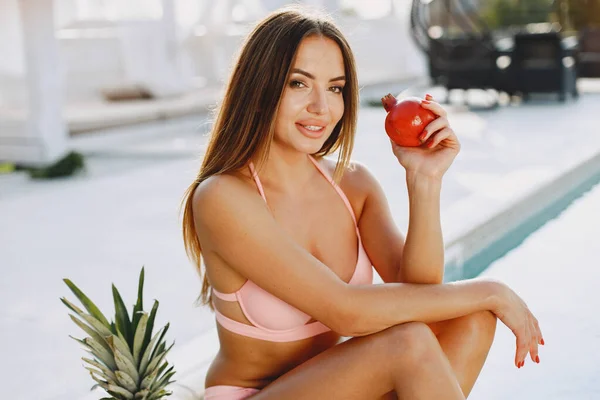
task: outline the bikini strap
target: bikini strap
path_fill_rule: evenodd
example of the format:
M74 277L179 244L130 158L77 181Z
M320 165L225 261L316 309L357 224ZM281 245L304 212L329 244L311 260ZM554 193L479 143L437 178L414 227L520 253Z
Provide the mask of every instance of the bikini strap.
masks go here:
M238 292L232 293L224 293L220 292L213 288L212 289L212 293L218 298L225 301L237 301L237 298L236 293Z
M264 192L264 190L257 173L255 169L254 165L251 161L249 164L249 168L252 175L259 191L259 192L266 203L267 200Z
M350 202L345 194L339 186L335 182L331 176L325 170L313 157L309 155L309 158L320 172L332 185L339 195L344 202L356 226L357 226L357 222L355 214Z

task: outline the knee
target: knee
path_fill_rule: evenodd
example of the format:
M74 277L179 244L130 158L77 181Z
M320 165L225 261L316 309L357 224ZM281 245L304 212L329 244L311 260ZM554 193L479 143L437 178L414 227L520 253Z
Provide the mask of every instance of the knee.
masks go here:
M488 311L480 311L460 318L461 330L464 334L464 336L469 337L471 342L482 341L487 342L493 340L495 333L497 323L497 319L495 315Z
M436 337L430 328L425 323L415 322L410 322L390 327L384 331L383 339L385 343L386 353L397 360L403 360L412 364L425 361L440 350L440 347Z

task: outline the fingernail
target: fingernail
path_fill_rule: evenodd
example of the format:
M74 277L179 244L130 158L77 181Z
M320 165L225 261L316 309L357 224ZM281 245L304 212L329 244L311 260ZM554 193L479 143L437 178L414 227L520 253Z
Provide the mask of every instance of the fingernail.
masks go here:
M542 344L540 345L545 345L544 339L542 338L540 342Z
M424 141L427 135L427 132L425 131L419 136L419 140L422 141Z
M430 101L428 100L422 100L422 104L430 104Z
M540 363L539 356L536 356L535 361L537 361L535 362L539 364Z
M434 147L434 141L431 141L427 146L430 148Z
M426 98L432 99L433 98L430 94L426 94Z

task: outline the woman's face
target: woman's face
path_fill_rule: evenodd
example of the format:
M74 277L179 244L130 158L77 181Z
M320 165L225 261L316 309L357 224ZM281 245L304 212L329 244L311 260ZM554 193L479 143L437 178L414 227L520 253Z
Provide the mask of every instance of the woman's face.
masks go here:
M289 79L285 87L275 122L274 144L289 150L292 149L303 153L312 154L320 150L341 118L344 112L344 102L342 92L345 83L343 55L339 47L333 40L324 37L312 36L304 39L299 46Z

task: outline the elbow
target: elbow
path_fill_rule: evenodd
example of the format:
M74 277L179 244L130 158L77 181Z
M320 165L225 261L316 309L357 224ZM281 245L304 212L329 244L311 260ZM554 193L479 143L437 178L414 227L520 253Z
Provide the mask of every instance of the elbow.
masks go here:
M369 324L365 317L365 313L361 313L361 308L356 299L356 295L351 293L347 293L339 298L343 299L335 303L336 304L335 310L328 326L334 331L342 336L349 337L354 337L367 335L376 332L367 328ZM352 290L352 289L348 284L348 289Z
M350 313L340 313L334 322L334 326L331 327L331 329L342 336L349 337L362 336L359 328L357 322L360 319Z

